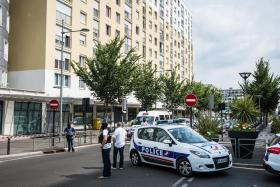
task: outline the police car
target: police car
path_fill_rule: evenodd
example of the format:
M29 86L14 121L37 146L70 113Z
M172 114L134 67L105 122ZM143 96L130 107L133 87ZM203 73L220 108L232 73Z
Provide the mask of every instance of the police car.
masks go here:
M195 172L210 172L226 170L232 168L232 156L227 148L215 142L210 142L188 126L176 125L167 125L163 126L146 126L137 128L131 140L130 151L130 157L132 165L139 166L142 162L176 169L182 176L191 176Z
M280 134L277 134L272 140L269 146L268 145L266 151L263 164L265 169L270 172L276 174L280 175Z

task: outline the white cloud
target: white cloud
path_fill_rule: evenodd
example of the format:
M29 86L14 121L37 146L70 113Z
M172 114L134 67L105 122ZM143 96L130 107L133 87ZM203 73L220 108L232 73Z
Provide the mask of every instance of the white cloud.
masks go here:
M238 87L238 82L242 81L238 74L239 72L246 71L254 72L255 64L259 58L264 57L270 61L271 65L271 70L276 74L280 75L280 28L277 23L280 23L280 1L278 0L215 0L185 0L187 5L191 10L193 14L193 31L194 55L195 79L207 83L213 84L219 88Z

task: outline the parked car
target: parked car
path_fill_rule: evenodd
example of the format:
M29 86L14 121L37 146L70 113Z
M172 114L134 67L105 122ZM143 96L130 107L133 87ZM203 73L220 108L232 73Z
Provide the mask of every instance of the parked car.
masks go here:
M188 118L176 118L178 119L173 119L173 122L172 123L176 124L187 125L185 126L190 126L190 119Z
M226 170L232 168L232 156L227 148L213 141L209 141L189 127L180 125L163 125L161 126L142 126L136 129L131 140L130 149L130 157L132 165L137 166L144 162L150 164L173 168L177 170L179 174L186 177L190 176L195 172L210 172Z
M277 134L272 140L270 144L266 147L266 151L265 156L263 162L264 168L269 172L275 174L280 175L280 134Z

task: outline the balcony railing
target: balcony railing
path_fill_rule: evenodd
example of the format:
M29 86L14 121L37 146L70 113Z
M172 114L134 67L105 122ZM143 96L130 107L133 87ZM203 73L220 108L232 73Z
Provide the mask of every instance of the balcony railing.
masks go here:
M132 0L125 0L125 4L129 6L130 7L132 7Z
M125 20L126 20L130 22L131 22L131 14L127 12L125 12Z
M56 19L60 21L64 20L64 21L66 24L71 25L71 16L67 15L64 13L57 10L56 13Z

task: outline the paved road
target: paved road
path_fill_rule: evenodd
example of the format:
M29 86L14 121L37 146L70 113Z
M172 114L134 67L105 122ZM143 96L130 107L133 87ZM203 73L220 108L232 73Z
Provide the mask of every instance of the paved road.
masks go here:
M0 162L0 181L1 187L26 186L30 187L35 186L49 186L53 187L68 186L72 186L123 187L136 187L140 186L151 187L149 186L176 187L222 187L279 187L280 181L280 177L271 175L262 170L253 170L234 168L226 172L210 174L197 174L191 178L184 178L178 175L174 170L146 165L139 167L135 167L131 166L128 156L128 150L126 150L125 161L125 170L112 170L112 177L108 179L96 179L102 172L102 168L100 150L99 146L95 146L79 150L74 153L61 153L49 155L38 155L35 157L22 159L16 158Z

